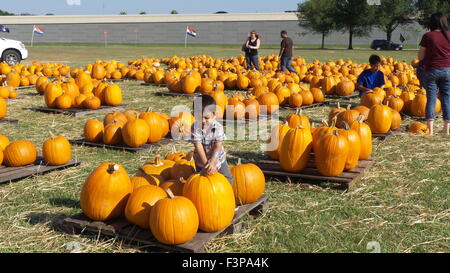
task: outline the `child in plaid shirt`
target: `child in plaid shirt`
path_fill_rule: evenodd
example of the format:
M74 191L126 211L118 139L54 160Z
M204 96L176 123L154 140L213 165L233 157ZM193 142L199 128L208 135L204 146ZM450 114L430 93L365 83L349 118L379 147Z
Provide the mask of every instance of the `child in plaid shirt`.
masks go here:
M203 170L208 174L212 174L218 172L225 176L232 185L233 179L226 160L226 153L223 146L223 142L226 138L223 127L216 119L216 102L210 95L202 95L202 96L196 97L194 101L194 113L196 120L191 129L191 140L194 145L194 159L197 171Z

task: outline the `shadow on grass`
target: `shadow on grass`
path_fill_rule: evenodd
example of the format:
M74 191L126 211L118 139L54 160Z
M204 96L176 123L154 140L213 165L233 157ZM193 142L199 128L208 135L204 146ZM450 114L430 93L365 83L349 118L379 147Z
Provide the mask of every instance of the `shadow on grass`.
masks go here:
M64 232L63 224L63 220L68 217L68 215L60 213L53 214L49 213L31 213L27 215L27 222L32 225L45 224L50 228L55 231L62 232Z
M80 204L79 200L68 198L52 198L49 200L51 205L57 207L78 208L80 208Z

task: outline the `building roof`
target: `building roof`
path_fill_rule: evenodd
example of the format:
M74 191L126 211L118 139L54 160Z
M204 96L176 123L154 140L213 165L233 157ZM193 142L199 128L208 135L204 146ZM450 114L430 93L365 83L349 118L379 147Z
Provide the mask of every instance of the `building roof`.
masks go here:
M29 16L2 16L0 23L5 25L20 24L78 24L101 23L142 23L165 22L215 22L238 21L297 21L298 19L295 13L231 13L227 14L158 14L136 15L65 15Z

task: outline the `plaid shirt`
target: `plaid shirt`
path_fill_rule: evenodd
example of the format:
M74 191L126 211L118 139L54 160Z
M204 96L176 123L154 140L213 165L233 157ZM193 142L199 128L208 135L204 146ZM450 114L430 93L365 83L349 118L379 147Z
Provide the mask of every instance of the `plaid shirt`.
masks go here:
M192 125L191 132L191 139L193 143L201 143L203 146L208 160L211 159L214 153L214 146L217 141L222 142L227 139L226 138L223 127L217 120L214 120L211 125L207 128L202 129L200 124L197 129L195 123ZM226 160L226 154L224 149L222 145L222 149L219 153L217 164L218 169ZM199 167L205 167L200 163L201 161L199 156L196 152L194 155L194 159L196 163Z

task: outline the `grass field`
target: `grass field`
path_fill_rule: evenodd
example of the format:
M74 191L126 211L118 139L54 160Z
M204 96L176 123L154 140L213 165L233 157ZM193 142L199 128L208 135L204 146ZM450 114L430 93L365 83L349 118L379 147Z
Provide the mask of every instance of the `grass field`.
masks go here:
M450 162L450 138L443 136L423 137L400 132L384 142L374 140L374 155L376 162L363 180L350 192L343 192L328 185L315 186L276 180L267 180L266 191L271 200L269 210L259 218L246 222L244 229L239 233L214 240L206 247L209 252L370 252L366 245L374 240L380 244L382 252L450 252ZM69 252L68 243L73 242L80 243L82 252L137 252L146 250L145 246L139 247L127 246L123 241L93 236L72 236L61 232L61 222L64 217L80 212L79 203L79 194L85 179L91 171L103 161L111 161L123 164L130 174L134 174L139 166L158 154L165 155L171 147L164 147L148 154L137 154L85 147L73 146L73 158L84 161L81 166L19 181L14 183L0 185L0 252ZM62 46L54 45L39 45L30 49L30 57L26 63L36 60L43 62L64 62L75 68L93 62L98 58L108 60L113 59L124 61L144 56L164 57L171 56L209 55L215 57L229 57L241 54L238 48L197 46L186 49L181 47L112 45L107 48L91 45ZM35 89L19 90L20 99L9 101L9 117L21 120L18 126L0 125L0 134L6 135L12 140L29 139L40 149L44 140L50 136L50 132L73 139L82 137L84 123L91 118L104 119L102 114L78 118L34 112L23 108L44 105L43 98L35 95ZM173 106L180 104L191 105L191 101L184 99L153 96L152 92L165 90L165 88L141 86L139 82L130 81L119 83L124 94L124 103L128 104L130 109L144 110L149 106L156 110L169 113ZM309 62L315 59L323 61L349 58L364 63L373 50L296 50L296 55L304 56ZM237 156L247 159L262 157L263 153L259 151L260 141L227 141L225 147L229 154L229 164L237 163ZM399 52L379 52L381 54L410 62L417 54L416 50ZM321 119L327 116L329 107L320 107L304 111L312 119ZM190 143L176 143L177 150L188 151L192 149ZM261 55L277 53L277 49L263 49ZM437 121L438 132L442 126L442 121ZM281 115L285 116L290 112L283 109ZM406 126L411 121L403 121L402 126Z

